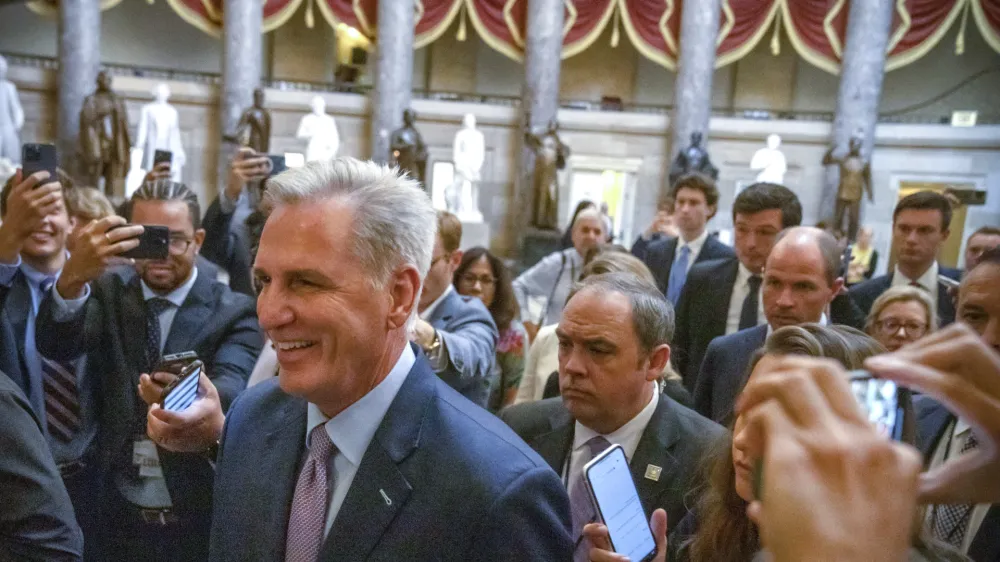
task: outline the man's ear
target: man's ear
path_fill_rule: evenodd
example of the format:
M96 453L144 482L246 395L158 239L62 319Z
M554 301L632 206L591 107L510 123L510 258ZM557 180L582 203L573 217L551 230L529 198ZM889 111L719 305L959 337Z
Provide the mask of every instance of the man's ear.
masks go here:
M652 381L660 379L663 371L670 360L671 352L670 348L668 344L662 344L653 349L650 353L648 357L649 364L646 376L647 381Z
M834 281L831 287L831 296L829 302L836 298L842 291L845 285L845 281L843 277L837 277Z
M717 205L711 205L709 206L710 212L708 216L708 220L711 220L716 215L717 211Z
M464 253L462 250L455 250L452 254L449 260L450 269L453 272L458 268L461 263Z
M413 266L405 266L395 272L388 283L389 309L388 324L390 329L398 329L405 325L417 303L417 298L420 288L420 277L418 271Z
M194 241L196 245L200 248L204 241L206 236L206 231L203 229L197 229L194 234Z

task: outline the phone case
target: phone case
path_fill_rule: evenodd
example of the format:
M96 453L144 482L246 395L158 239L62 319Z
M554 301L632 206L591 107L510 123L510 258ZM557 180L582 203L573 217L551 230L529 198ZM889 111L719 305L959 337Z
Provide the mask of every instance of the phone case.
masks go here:
M620 450L624 456L624 451L621 445L614 444L588 462L584 467L584 481L586 484L588 493L598 515L603 523L603 515L591 482L589 474L590 469L599 464L603 459ZM652 530L649 530L650 535L653 539L654 543L654 548L650 553L638 562L648 562L654 559L658 552L655 546L655 538L652 534ZM609 532L609 541L614 551L615 546ZM633 487L635 487L634 480ZM637 487L636 494L638 494Z

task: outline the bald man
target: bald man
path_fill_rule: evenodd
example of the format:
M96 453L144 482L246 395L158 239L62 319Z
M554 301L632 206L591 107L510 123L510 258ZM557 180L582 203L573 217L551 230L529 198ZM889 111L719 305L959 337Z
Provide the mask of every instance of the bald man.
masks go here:
M828 323L826 312L830 304L842 289L844 281L838 274L841 258L839 245L834 237L825 231L810 227L794 227L781 232L765 264L763 272L762 299L767 323L713 339L707 350L694 394L695 408L701 414L725 425L733 411L735 400L745 383L747 366L752 355L773 331L783 327L808 323Z
M605 224L599 210L589 207L578 214L572 226L571 234L573 247L550 254L519 276L513 283L514 290L521 308L521 320L532 336L537 332L538 327L558 323L571 288L582 271L585 257L589 251L606 240Z

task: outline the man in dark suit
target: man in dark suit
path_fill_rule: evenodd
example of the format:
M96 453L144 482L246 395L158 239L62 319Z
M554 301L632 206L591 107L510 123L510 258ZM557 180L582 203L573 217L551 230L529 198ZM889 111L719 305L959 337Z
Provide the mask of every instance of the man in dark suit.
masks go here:
M41 307L37 331L38 347L44 356L65 361L87 353L88 371L103 381L99 412L102 431L98 441L99 466L104 479L100 484L104 559L206 560L214 472L207 459L198 455L177 455L158 448L146 437L146 403L157 401L172 375L154 371L162 355L193 350L205 364L204 371L215 383L226 407L243 389L263 342L250 298L198 273L194 263L204 233L198 225L199 210L196 196L185 185L163 180L142 184L125 209L128 217L135 225L163 225L171 231L167 259L137 261L134 273L103 272L116 255L134 246L141 226L109 229L125 223L122 217L109 217L87 226L55 287Z
M893 214L893 245L898 260L894 268L889 274L880 276L861 283L851 288L850 295L862 312L867 315L876 299L891 286L912 285L928 291L937 304L938 318L942 327L955 321L955 310L948 284L940 280L942 276L958 282L962 274L959 270L940 266L937 261L937 255L949 236L949 227L952 216L951 204L944 195L930 191L920 191L907 196L898 202Z
M767 183L756 183L741 191L733 203L734 245L736 257L708 261L696 264L691 268L677 306L677 333L672 343L674 364L690 391L694 392L696 379L708 345L714 338L765 323L763 309L760 303L760 274L778 234L782 229L800 225L802 210L797 197L791 190L779 185Z
M96 408L99 394L99 379L87 373L85 356L72 361L57 362L38 353L35 331L39 307L48 288L60 275L68 256L66 242L73 223L67 211L62 184L41 179L47 172L40 172L21 180L20 173L6 182L0 197L0 285L9 295L2 312L1 330L3 371L9 373L24 393L37 419L45 421L42 430L75 509L84 534L93 535L95 521L91 516L98 506L95 491L99 477L94 461L93 446L98 429ZM96 554L88 547L88 560Z
M711 178L697 173L681 176L673 188L675 210L674 215L680 235L676 237L664 238L648 245L642 258L654 276L658 286L675 306L693 264L715 259L731 258L735 255L732 249L707 232L706 224L715 214L719 196L718 190Z
M431 266L435 237L435 213L419 184L383 166L346 158L311 163L272 179L267 196L274 207L264 228L254 271L261 290L257 305L261 323L276 350L280 375L251 388L233 404L222 426L221 410L208 382L203 379L203 397L181 414L151 410L150 433L157 442L188 450L203 449L220 438L210 554L213 561L277 560L568 561L571 549L568 504L559 479L546 463L495 417L457 393L434 374L419 347L408 343L425 273Z
M838 276L840 265L840 250L835 238L827 232L812 227L797 227L781 232L768 258L763 272L762 297L767 324L747 329L714 339L709 346L698 377L694 397L695 410L719 423L728 424L736 399L746 382L748 364L754 352L761 347L770 333L782 327L814 322L828 323L826 311L843 287L844 279Z
M672 309L657 288L628 273L613 273L588 277L569 300L557 331L560 345L559 366L561 397L518 405L503 411L500 416L566 481L574 518L575 560L587 560L588 543L581 539L582 527L594 517L581 472L585 464L611 444L622 444L648 518L655 508L665 508L669 526L677 524L687 511L686 496L700 484L698 467L704 452L724 433L723 429L658 392L657 382L670 355L669 341L673 330Z
M994 562L1000 559L1000 505L978 504L979 505L936 505L928 510L928 526L937 538L957 548L976 562ZM985 343L1000 353L1000 248L984 252L978 265L968 272L959 289L958 302L959 321L967 324L977 332ZM926 395L914 399L917 419L918 442L929 469L937 468L949 460L978 448L980 439L975 438L973 430L966 421L949 412L945 406Z
M661 197L657 205L657 211L653 221L637 238L630 249L631 253L641 260L645 259L648 246L667 237L676 237L679 233L674 222L674 204L671 196Z
M453 273L462 260L461 246L462 224L455 215L446 211L437 211L438 226L430 269L426 276L418 307L419 317L416 322L411 340L422 348L434 372L459 393L482 407L486 407L494 376L495 352L498 332L491 315L478 298L459 295L452 286Z

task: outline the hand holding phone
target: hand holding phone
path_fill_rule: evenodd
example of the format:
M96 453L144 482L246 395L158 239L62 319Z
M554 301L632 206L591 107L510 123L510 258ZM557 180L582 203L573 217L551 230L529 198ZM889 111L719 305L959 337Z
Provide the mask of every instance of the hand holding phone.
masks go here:
M29 143L22 146L22 168L24 177L28 176L40 171L48 172L48 177L46 181L51 182L58 181L57 171L58 165L57 148L51 144L43 144Z
M118 255L123 258L155 260L162 260L167 258L169 254L170 232L168 227L162 226L143 225L143 231L137 236L138 244L139 245ZM111 231L133 225L123 225L110 228Z
M584 477L598 516L607 528L610 546L613 551L637 562L651 562L657 554L657 542L646 520L645 513L629 468L628 461L621 445L613 445L584 466Z
M170 411L182 411L190 407L197 397L198 384L203 367L203 362L196 360L189 364L181 371L173 382L163 389L161 403L163 409Z
M127 264L131 263L128 259L122 258L121 254L133 249L139 245L138 238L145 229L140 225L127 225L125 219L116 214L90 223L79 230L74 249L66 263L57 283L57 289L62 297L70 299L82 297L86 284L98 278L110 266Z
M23 245L34 232L40 229L48 216L58 212L63 205L62 186L56 181L50 182L45 176L47 172L39 171L32 175L25 174L22 169L12 180L13 186L7 196L5 216L0 224L0 259L7 263L16 263Z

